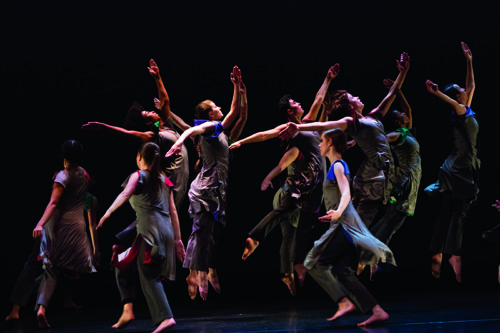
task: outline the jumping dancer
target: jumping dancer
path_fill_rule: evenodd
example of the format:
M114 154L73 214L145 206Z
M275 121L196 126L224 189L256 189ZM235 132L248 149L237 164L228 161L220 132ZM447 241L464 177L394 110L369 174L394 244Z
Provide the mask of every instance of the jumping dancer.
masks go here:
M478 156L478 137L479 127L474 113L470 108L475 86L471 52L468 46L462 42L461 44L463 53L466 59L467 68L466 83L465 89L453 84L446 87L442 93L438 86L429 80L426 82L427 90L451 107L450 120L452 151L441 166L437 182L427 187L424 191L432 196L438 193L442 194L442 204L435 222L430 248L432 259L431 267L433 276L439 279L441 270L441 265L443 254L450 255L449 262L453 268L457 281L461 283L461 266L462 242L465 220L471 204L476 200L479 189L478 185L480 164Z

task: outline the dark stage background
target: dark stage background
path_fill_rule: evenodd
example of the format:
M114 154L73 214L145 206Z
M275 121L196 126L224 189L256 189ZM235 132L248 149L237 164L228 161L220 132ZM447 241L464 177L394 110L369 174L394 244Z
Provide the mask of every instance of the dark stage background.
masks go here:
M497 293L496 270L500 254L497 246L481 239L481 232L500 222L500 215L490 206L498 197L498 101L498 20L492 7L454 1L427 2L369 1L254 1L245 3L229 1L156 1L46 2L21 1L2 5L2 151L3 157L2 308L6 314L9 307L8 296L32 246L31 232L41 216L50 196L52 174L63 167L59 147L65 139L79 139L85 146L85 167L97 180L91 191L98 197L101 215L118 194L123 180L135 169L136 144L104 133L86 133L79 128L88 121L99 121L122 126L128 107L134 100L151 109L157 89L147 70L149 58L157 60L174 111L191 124L194 106L204 99L212 99L227 113L232 97L232 86L229 76L233 66L238 64L248 90L249 116L242 137L279 125L275 112L278 99L288 92L308 110L330 66L338 62L341 66L340 74L331 84L331 89L342 88L360 96L367 112L377 105L387 92L381 80L397 76L396 61L403 50L410 54L411 65L403 90L413 110L414 122L421 147L423 174L420 190L436 180L439 168L448 153L443 105L425 90L425 79L431 79L442 87L452 81L464 86L466 66L459 42L466 41L473 53L477 89L472 107L479 118L483 183L478 205L472 210L464 241L464 288L488 288ZM274 190L260 192L260 182L281 157L280 143L276 140L245 146L235 152L230 168L227 225L219 253L219 273L223 293L217 296L211 289L208 302L236 302L245 298L252 301L276 299L292 301L279 279L279 253L280 233L277 229L245 263L241 259L247 232L270 210ZM380 275L372 282L361 276L380 299L386 294L457 287L446 264L439 284L431 278L427 248L438 203L421 193L415 214L394 237L391 246L399 266L395 271ZM118 294L108 262L114 234L134 220L133 210L125 204L99 233L103 264L97 274L84 278L76 296L83 305L120 307ZM177 282L165 284L172 307L189 302L184 279L188 272L179 266ZM299 289L299 297L326 297L315 285L311 278L303 289ZM191 228L186 199L180 215L185 245ZM362 153L355 147L344 156L354 173ZM196 301L196 306L208 306Z

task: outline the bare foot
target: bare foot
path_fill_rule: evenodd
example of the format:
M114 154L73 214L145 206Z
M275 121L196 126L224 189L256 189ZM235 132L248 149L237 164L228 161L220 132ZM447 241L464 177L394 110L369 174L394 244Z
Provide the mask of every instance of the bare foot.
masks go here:
M296 264L295 263L294 268L297 273L300 285L303 286L307 270L306 269L304 265L305 264Z
M162 331L175 325L176 323L174 319L172 318L168 318L170 319L166 319L160 323L160 325L151 333L158 333Z
M452 255L449 260L449 262L453 268L453 269L455 273L457 282L462 282L461 279L461 258L460 256Z
M199 280L199 284L198 286L201 298L204 300L206 300L208 296L208 282L207 273L205 272L199 271L198 274Z
M41 329L45 329L50 328L50 326L46 318L45 311L45 307L42 305L40 305L38 311L37 310L37 315L38 327Z
M208 280L211 284L217 293L220 293L221 291L219 282L216 270L209 267Z
M245 260L250 256L259 244L259 242L258 241L251 238L247 238L246 242L246 246L244 252L242 256L242 259Z
M10 313L9 314L6 318L5 320L7 321L19 319L19 315L20 305L14 304L12 308Z
M191 271L187 278L186 279L188 286L188 292L191 299L193 300L196 298L198 287L198 279L196 271Z
M389 319L389 315L378 305L376 305L372 310L372 316L365 321L361 323L358 324L358 326L366 326L370 325L383 323Z
M431 261L431 268L432 274L435 278L439 279L440 277L441 264L442 258L442 254L440 253L433 255Z
M286 273L282 278L281 280L286 284L292 296L296 296L296 291L294 279L294 274L292 273Z
M347 313L355 310L356 308L348 298L344 297L338 304L338 309L336 313L331 317L326 320L330 321L333 321Z
M133 303L126 303L124 305L122 314L117 323L116 323L111 327L116 328L122 328L126 327L129 323L135 319L134 313L133 310Z

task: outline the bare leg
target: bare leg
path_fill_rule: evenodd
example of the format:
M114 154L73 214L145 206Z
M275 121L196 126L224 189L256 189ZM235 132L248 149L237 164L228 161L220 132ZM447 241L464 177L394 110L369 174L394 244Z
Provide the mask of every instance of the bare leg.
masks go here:
M193 270L190 270L190 273L186 279L188 286L188 292L192 300L193 298L193 301L196 297L198 288L198 276L197 271Z
M440 278L441 265L442 257L442 253L438 253L438 254L433 255L431 261L431 271L433 276L438 279Z
M305 279L306 271L307 271L303 263L301 264L296 264L295 263L294 268L297 273L300 285L303 286L304 281Z
M211 284L217 293L220 293L221 291L219 282L216 270L211 268L209 268L208 279Z
M50 326L46 318L46 313L45 315L46 310L45 306L44 306L40 304L37 313L38 327L42 329L50 328Z
M452 255L449 260L449 262L452 266L455 273L457 282L462 282L461 279L461 258L460 256Z
M294 279L294 274L292 273L285 273L282 278L281 280L286 284L292 296L296 296L296 291Z
M160 325L151 333L158 333L171 327L175 325L176 323L174 319L172 318L168 318L161 322Z
M500 284L500 266L499 264L498 271L498 281Z
M134 313L133 310L133 303L125 303L123 307L123 311L122 314L117 323L116 323L111 327L116 328L122 328L126 327L129 323L135 319Z
M330 321L333 321L347 313L355 310L356 308L354 305L348 298L345 297L341 299L341 300L338 304L338 309L336 313L331 317L326 320Z
M381 305L376 305L372 310L372 316L365 321L361 323L358 324L358 326L367 326L372 324L379 323L386 321L389 319L389 315L379 306Z
M13 304L11 311L8 316L7 316L5 320L7 321L17 319L19 319L19 315L20 305L16 304ZM500 276L499 277L500 279Z
M242 259L245 260L250 256L259 244L259 242L249 237L246 241L246 246L244 252L242 256Z
M202 271L200 271L198 272L199 282L199 289L200 295L203 300L206 300L208 295L208 282L207 273Z

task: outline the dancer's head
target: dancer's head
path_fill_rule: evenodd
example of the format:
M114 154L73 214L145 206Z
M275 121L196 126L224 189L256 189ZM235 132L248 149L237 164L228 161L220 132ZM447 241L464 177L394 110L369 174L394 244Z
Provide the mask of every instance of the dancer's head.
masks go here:
M444 88L443 93L452 99L456 101L461 104L465 105L467 103L468 97L466 92L464 88L462 88L456 84L449 84Z
M63 142L61 150L61 155L67 162L75 164L79 164L80 163L83 156L83 147L81 143L75 140L67 140Z
M139 131L146 131L150 130L153 125L161 120L160 116L157 112L153 111L148 111L143 108L138 102L134 102L129 109L127 113L127 118L126 116L125 124L127 128Z
M410 121L409 117L403 112L396 110L392 110L388 112L387 112L383 119L384 127L385 131L388 132L392 132L398 129L399 128L408 128Z
M325 104L329 105L331 109L329 118L332 120L336 120L344 118L349 116L354 118L354 114L362 115L361 113L363 109L364 105L361 101L359 97L355 97L345 90L337 90L330 93L329 92L325 98Z
M320 150L322 156L326 156L330 152L335 152L341 155L344 153L347 148L347 138L345 133L340 129L332 129L323 133L321 139L319 146Z
M300 103L292 99L290 95L287 94L280 99L279 104L279 112L280 116L288 121L295 121L301 119L304 112L302 108Z
M161 173L160 165L161 159L160 153L160 149L158 145L152 142L148 142L141 146L139 150L136 158L137 164L140 169L146 169L150 171L153 179L155 180L155 190L158 190L160 182L159 181Z
M205 120L214 120L218 121L222 119L223 117L223 113L221 112L221 108L216 105L213 101L209 100L205 100L196 106L195 111L195 117L196 119Z

